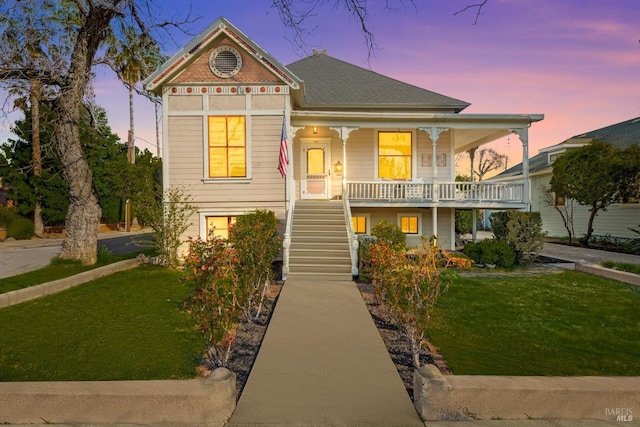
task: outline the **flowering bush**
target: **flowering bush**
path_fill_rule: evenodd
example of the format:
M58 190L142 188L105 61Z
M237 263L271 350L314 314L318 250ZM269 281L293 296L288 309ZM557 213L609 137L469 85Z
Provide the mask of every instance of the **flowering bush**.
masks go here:
M386 319L398 325L409 341L412 351L413 361L416 368L420 368L420 361L419 357L422 350L422 343L434 309L441 292L445 291L454 272L450 268L449 255L433 246L423 239L422 246L409 256L405 253L391 246L386 240L381 240L371 245L370 250L372 262L372 275L375 296L384 311L380 314Z
M185 279L194 284L194 291L191 299L187 301L187 308L197 322L207 345L206 364L212 368L226 365L233 348L238 321L242 315L248 320L256 320L259 316L268 286L273 275L271 265L278 252L280 242L277 230L278 220L272 211L258 211L237 217L236 222L229 232L229 241L214 237L212 241L189 240L189 250L185 263L186 274Z
M231 353L235 339L238 317L241 312L241 296L237 268L238 260L235 249L231 248L221 239L216 238L211 241L189 240L189 250L185 263L186 274L185 279L195 284L195 288L191 297L186 303L188 310L197 322L207 346L205 361L210 368L225 366Z

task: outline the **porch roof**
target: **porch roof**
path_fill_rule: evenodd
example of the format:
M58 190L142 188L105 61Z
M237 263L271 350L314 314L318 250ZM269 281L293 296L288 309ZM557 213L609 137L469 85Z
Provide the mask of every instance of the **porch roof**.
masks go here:
M447 128L455 132L455 152L460 153L508 135L512 132L511 129L527 127L532 123L543 120L544 115L540 114L473 114L451 113L380 111L376 112L366 111L361 112L349 111L319 111L291 110L291 125L300 127L307 126L325 126L334 128L345 127L386 129L434 127Z

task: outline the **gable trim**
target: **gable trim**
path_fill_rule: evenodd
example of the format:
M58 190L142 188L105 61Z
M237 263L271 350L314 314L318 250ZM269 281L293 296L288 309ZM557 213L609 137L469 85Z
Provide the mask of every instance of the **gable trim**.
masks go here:
M222 34L226 35L240 47L255 59L261 63L266 69L282 80L292 88L296 90L300 89L301 81L285 67L281 65L267 53L249 39L224 18L221 17L192 41L161 66L153 73L143 81L144 88L150 92L158 92L159 88L165 83L168 78L177 74L180 68L186 65L204 47L208 45L212 39L218 37Z

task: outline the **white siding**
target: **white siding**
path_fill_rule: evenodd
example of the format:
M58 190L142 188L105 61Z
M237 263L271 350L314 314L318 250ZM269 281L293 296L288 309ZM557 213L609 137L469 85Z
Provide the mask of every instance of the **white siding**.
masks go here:
M628 229L629 227L638 229L640 225L640 203L616 204L609 206L605 212L600 211L593 222L594 235L605 236L635 238L640 237ZM542 185L549 187L550 174L533 177L531 181L532 203L532 210L540 212L543 223L543 228L551 237L565 237L569 235L563 224L560 214L545 202ZM585 235L589 216L589 207L574 203L574 229L578 238Z

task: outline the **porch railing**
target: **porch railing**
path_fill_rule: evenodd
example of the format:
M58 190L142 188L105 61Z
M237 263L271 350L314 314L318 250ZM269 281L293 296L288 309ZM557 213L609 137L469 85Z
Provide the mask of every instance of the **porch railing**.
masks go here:
M482 183L460 182L438 182L437 184L419 181L349 181L346 187L346 197L351 200L364 201L397 202L428 202L451 201L500 202L524 202L524 183Z

